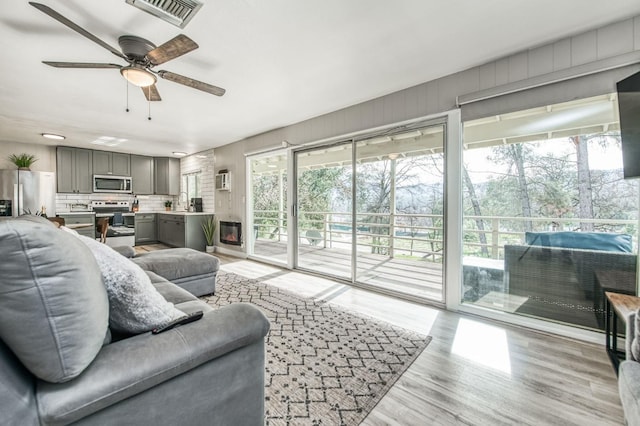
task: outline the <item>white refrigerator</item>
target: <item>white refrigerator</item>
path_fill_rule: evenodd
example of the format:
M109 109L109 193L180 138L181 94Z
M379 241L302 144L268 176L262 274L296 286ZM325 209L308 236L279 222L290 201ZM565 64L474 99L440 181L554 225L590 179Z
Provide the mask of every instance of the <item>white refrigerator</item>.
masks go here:
M16 170L0 170L0 200L7 200L11 201L11 210L14 217L24 214L41 214L44 210L47 216L55 216L56 196L56 177L54 172L39 172L14 169Z

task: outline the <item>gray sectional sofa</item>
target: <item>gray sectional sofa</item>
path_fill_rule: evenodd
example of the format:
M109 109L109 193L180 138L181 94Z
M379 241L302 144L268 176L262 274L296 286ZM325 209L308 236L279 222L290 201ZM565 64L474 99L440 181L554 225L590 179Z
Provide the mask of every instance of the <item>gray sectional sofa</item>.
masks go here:
M116 338L110 332L110 302L97 261L81 241L43 219L34 217L0 220L0 425L62 425L66 424L113 425L133 424L138 425L264 425L264 338L269 328L269 322L258 309L248 304L234 304L215 310L192 294L151 271L144 272L157 291L184 313L204 311L202 319L159 334L147 332Z

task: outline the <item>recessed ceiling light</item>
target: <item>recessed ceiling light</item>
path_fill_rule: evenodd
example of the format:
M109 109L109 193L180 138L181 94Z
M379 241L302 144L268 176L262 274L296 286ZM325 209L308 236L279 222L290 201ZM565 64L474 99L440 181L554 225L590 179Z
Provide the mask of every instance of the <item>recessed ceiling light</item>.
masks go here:
M67 138L65 136L49 133L42 133L41 136L45 137L45 138L57 140L63 140Z
M267 167L270 168L275 168L278 166L274 164L268 164Z
M178 156L185 156L188 154L184 152L173 152L173 155Z

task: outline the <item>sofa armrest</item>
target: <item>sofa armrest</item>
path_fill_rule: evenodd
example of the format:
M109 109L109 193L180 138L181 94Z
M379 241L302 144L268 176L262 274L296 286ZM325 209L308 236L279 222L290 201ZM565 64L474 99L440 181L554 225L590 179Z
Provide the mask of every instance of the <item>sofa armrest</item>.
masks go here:
M628 426L640 426L640 363L635 361L627 361L622 362L619 367L618 385L620 398L624 412L625 422Z
M237 303L206 313L201 320L155 335L146 333L104 346L90 366L79 376L70 382L57 384L39 381L37 388L37 397L40 416L44 424L64 424L71 423L125 399L149 389L163 382L242 347L263 339L269 329L269 322L257 308L249 304Z
M116 247L112 247L112 249L127 258L134 258L136 255L135 249L133 247L129 246L114 246Z
M632 343L634 338L636 334L636 312L634 311L628 315L626 320L625 341L625 359L630 360L637 361L633 355L631 348Z

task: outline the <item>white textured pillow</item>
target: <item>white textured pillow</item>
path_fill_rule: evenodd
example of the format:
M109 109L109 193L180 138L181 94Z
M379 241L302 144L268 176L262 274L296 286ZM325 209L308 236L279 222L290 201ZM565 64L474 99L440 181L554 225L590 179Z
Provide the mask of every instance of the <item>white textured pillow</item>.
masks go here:
M102 274L109 301L109 324L114 330L131 333L141 333L186 315L178 309L168 301L155 289L146 273L137 265L118 253L110 247L91 238L76 234L79 239L89 248L96 260Z

